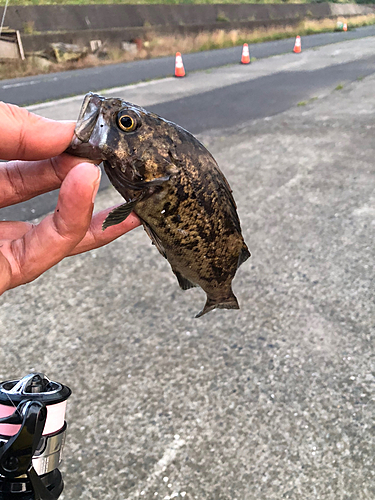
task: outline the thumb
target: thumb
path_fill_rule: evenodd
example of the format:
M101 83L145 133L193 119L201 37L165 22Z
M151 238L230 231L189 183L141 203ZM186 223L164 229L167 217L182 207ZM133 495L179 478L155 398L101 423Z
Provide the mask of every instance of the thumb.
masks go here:
M13 276L11 288L31 281L69 255L86 234L91 221L94 199L99 187L101 172L98 166L88 163L81 163L73 168L67 175L62 184L55 212L49 215L35 226L20 239L13 242L14 265L12 266Z

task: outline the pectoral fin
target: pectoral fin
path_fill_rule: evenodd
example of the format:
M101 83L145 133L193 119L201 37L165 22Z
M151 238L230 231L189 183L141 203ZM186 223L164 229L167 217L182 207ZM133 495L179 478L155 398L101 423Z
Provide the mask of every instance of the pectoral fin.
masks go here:
M136 200L121 205L112 210L108 215L104 221L102 225L102 229L103 231L107 228L111 226L116 225L124 221L129 215L132 211L136 202Z

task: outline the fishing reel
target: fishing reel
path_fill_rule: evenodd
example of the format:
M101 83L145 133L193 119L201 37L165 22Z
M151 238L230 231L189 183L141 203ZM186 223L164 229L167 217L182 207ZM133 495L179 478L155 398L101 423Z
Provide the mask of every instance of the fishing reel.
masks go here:
M58 467L61 461L61 456L66 434L65 409L71 391L68 387L50 380L41 373L32 373L19 380L7 381L0 384L0 500L57 500L63 489L63 481Z

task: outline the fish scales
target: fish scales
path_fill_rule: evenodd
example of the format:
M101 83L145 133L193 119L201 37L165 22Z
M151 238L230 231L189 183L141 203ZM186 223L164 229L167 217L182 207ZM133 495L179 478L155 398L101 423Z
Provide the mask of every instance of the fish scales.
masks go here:
M122 222L132 210L139 216L147 233L160 252L169 262L183 290L199 285L207 293L207 302L197 318L215 308L239 309L238 303L231 286L237 268L251 255L243 239L235 202L229 184L209 151L191 134L179 126L135 105L116 98L105 98L89 92L84 100L69 153L98 161L104 160L105 170L111 182L127 202L113 211L104 222L103 228Z

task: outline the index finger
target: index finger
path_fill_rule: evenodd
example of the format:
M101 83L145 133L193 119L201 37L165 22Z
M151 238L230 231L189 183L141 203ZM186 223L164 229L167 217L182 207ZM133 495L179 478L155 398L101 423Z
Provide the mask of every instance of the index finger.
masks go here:
M75 157L67 154L63 154L46 160L34 161L13 161L0 164L0 208L15 204L29 199L52 190L59 188L63 180L71 169L82 162L82 158Z
M0 102L0 125L1 131L0 158L4 160L10 160L14 159L25 160L41 160L56 156L63 152L69 145L74 132L75 122L61 122L47 119L32 113L23 108L10 104Z

